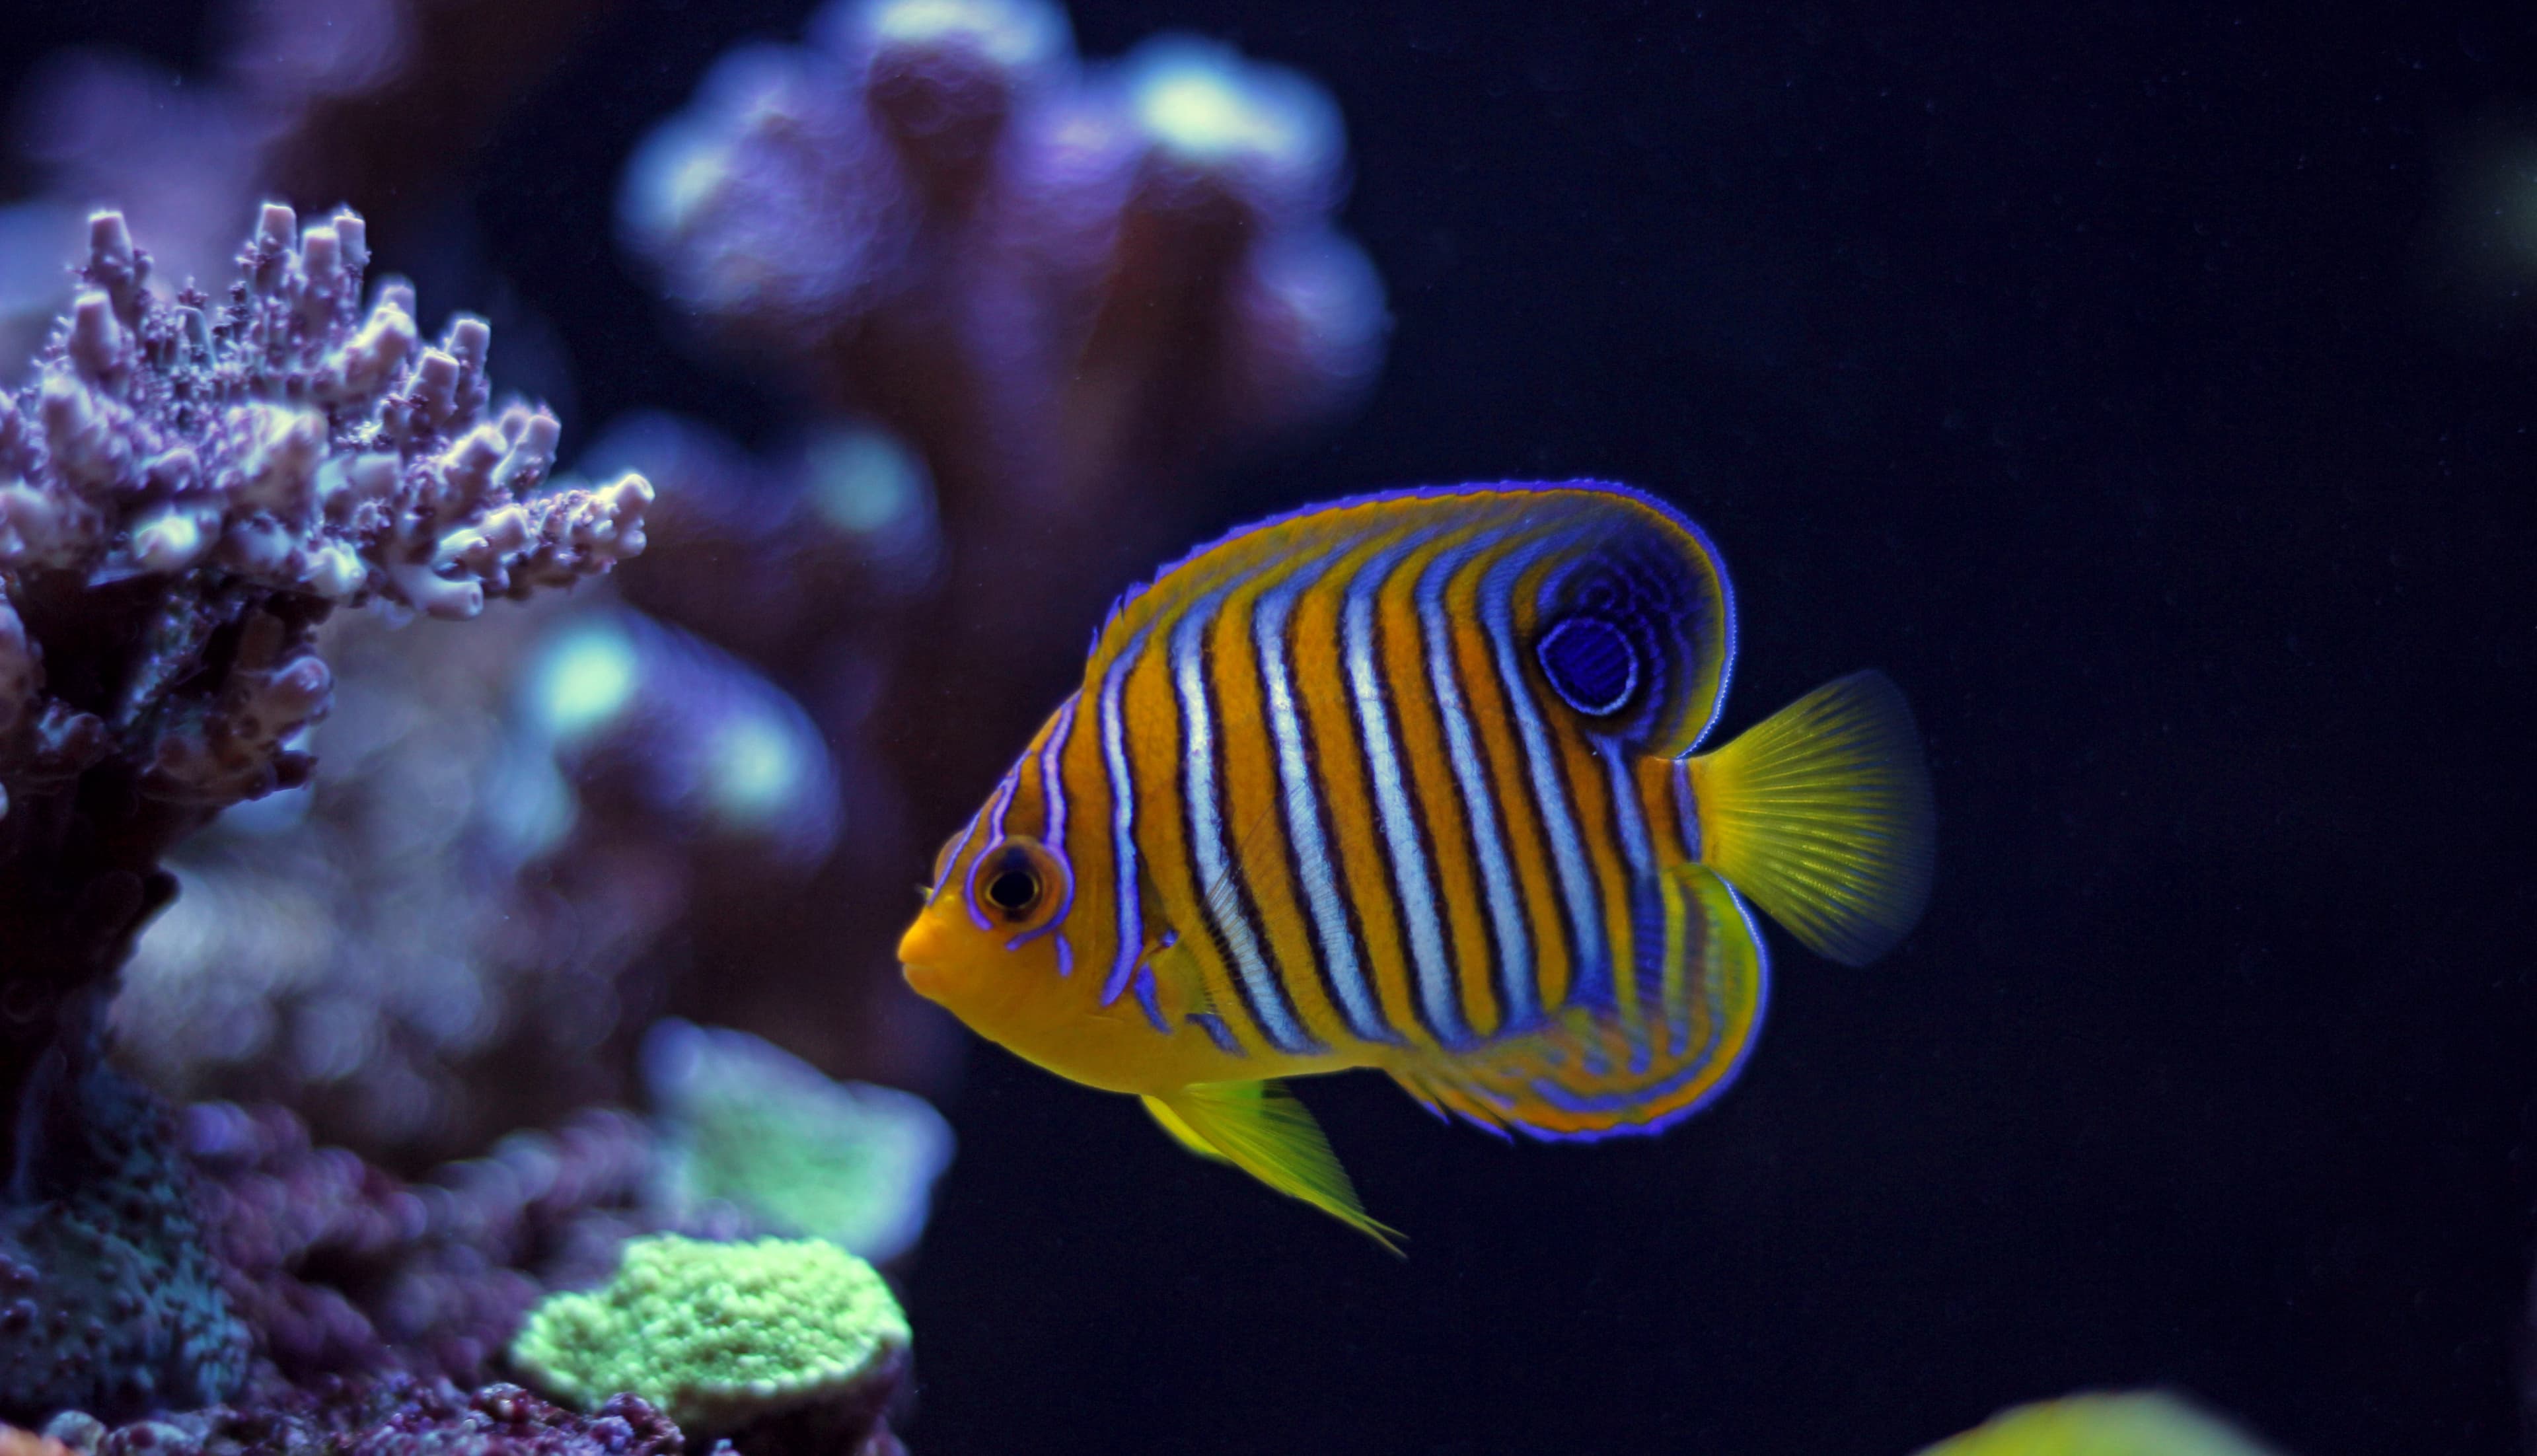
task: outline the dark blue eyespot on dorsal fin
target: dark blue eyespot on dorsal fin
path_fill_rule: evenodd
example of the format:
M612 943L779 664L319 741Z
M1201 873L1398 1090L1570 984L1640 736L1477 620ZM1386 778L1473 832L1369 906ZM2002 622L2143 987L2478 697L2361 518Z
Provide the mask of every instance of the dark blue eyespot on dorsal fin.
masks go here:
M1599 718L1618 713L1632 702L1641 675L1635 648L1619 627L1598 617L1581 614L1567 617L1553 624L1536 642L1536 657L1553 688L1568 705L1583 715Z

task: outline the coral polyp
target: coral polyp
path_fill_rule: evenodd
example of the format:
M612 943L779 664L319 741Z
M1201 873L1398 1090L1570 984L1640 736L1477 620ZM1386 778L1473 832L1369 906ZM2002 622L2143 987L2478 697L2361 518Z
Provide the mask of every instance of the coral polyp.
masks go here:
M243 277L221 304L189 289L168 300L147 288L148 257L134 248L120 213L98 213L70 319L47 350L33 406L0 416L0 567L23 573L81 573L87 586L211 567L224 581L357 604L375 597L438 616L474 616L488 596L517 597L595 574L639 550L650 487L638 478L537 495L553 463L560 425L545 410L513 405L488 417L489 328L461 314L433 348L421 344L412 287L392 280L359 307L367 229L348 211L298 233L291 209L268 204L240 260Z

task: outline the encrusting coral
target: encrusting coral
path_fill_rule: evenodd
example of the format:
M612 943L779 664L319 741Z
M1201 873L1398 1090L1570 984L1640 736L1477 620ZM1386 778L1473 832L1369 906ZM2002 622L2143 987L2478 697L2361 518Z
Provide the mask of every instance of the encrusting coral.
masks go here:
M433 348L423 343L411 287L391 280L363 295L367 233L350 211L302 230L290 208L267 205L238 258L239 277L218 300L192 287L162 297L119 213L97 214L71 311L42 351L35 379L0 406L0 1106L7 1113L0 1235L57 1298L92 1290L95 1307L53 1306L69 1328L106 1329L97 1360L52 1368L7 1367L0 1415L76 1402L105 1414L182 1390L216 1400L234 1379L228 1317L216 1292L135 1302L128 1281L71 1277L82 1247L147 1246L186 1283L181 1176L142 1100L102 1064L106 1006L135 933L174 891L162 856L224 808L305 781L314 762L297 737L329 705L333 675L314 648L315 629L336 606L373 603L439 616L474 616L489 597L517 597L596 576L640 549L651 487L635 475L599 487L548 484L559 430L553 414L518 404L490 411L488 327L462 314Z
M22 1418L70 1406L119 1413L199 1405L233 1390L246 1369L249 1335L228 1306L178 1154L167 1137L163 1111L137 1088L99 1064L76 1074L56 1055L39 1071L40 1096L52 1125L33 1137L13 1175L0 1234L0 1386L11 1414Z
M109 1426L83 1413L68 1413L45 1425L49 1449L0 1448L0 1456L314 1456L318 1453L439 1453L443 1456L683 1456L684 1434L668 1418L636 1396L617 1396L587 1413L564 1410L514 1384L495 1382L467 1392L452 1384L394 1371L385 1375L329 1377L295 1387L275 1384L257 1388L235 1403Z
M2274 1456L2272 1450L2187 1401L2160 1391L2084 1394L2020 1406L1998 1414L1979 1427L1924 1449L1919 1456Z
M632 1391L655 1403L692 1434L734 1434L746 1450L750 1429L818 1412L827 1427L857 1437L880 1417L905 1370L909 1326L887 1286L870 1265L823 1239L769 1239L730 1244L660 1235L630 1241L617 1277L597 1293L553 1295L535 1310L511 1347L512 1358L537 1384L575 1404L589 1406L615 1392Z

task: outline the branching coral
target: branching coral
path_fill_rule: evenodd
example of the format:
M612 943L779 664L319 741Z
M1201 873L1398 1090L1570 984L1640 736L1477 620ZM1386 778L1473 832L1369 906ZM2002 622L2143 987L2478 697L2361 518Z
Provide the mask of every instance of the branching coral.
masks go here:
M597 1283L614 1265L618 1240L653 1226L639 1204L651 1163L651 1137L638 1120L618 1112L588 1111L556 1131L513 1133L487 1156L448 1166L423 1180L406 1183L340 1148L312 1147L302 1123L285 1109L207 1103L187 1110L184 1148L205 1170L206 1211L240 1312L261 1333L263 1354L289 1378L399 1369L478 1383L547 1287Z
M1203 443L1319 413L1365 384L1381 356L1382 291L1362 254L1330 229L1344 158L1335 107L1302 78L1187 37L1150 41L1109 73L1078 66L1063 12L1038 0L844 0L813 20L809 48L746 48L721 62L688 111L658 130L631 166L621 206L628 238L716 336L767 352L815 397L874 408L966 478L993 477L1063 498L1119 487L1086 475L1129 455L1161 450L1160 465Z
M0 1091L8 1105L8 1202L21 1220L46 1218L108 1174L80 1169L123 1098L98 1062L112 979L141 923L173 893L163 854L224 807L304 781L313 763L296 735L327 709L333 674L314 649L315 628L335 606L377 602L437 615L472 616L489 596L516 597L595 576L641 548L650 486L633 475L604 486L546 486L558 432L553 415L521 405L488 413L488 328L461 315L436 347L423 346L410 287L389 281L363 301L366 230L349 211L305 230L281 206L267 206L226 296L159 295L119 214L97 215L79 293L30 384L0 408ZM109 1237L184 1242L143 1198L101 1197ZM9 1412L75 1398L66 1388L19 1370L0 1397ZM208 1353L151 1375L218 1395L225 1366ZM91 1397L105 1405L135 1394L131 1364L95 1370ZM126 1345L151 1352L184 1339L172 1313ZM125 1319L113 1287L99 1287L98 1319Z
M218 0L203 20L222 40L211 75L179 77L136 56L105 50L63 51L36 61L16 119L14 149L45 184L45 194L0 212L0 341L9 341L22 320L37 329L61 301L52 277L60 249L77 244L80 219L99 202L121 206L153 243L165 279L215 281L226 269L239 214L261 199L370 198L374 222L399 233L445 195L446 185L524 88L609 0L513 0L503 5L436 4L416 0Z

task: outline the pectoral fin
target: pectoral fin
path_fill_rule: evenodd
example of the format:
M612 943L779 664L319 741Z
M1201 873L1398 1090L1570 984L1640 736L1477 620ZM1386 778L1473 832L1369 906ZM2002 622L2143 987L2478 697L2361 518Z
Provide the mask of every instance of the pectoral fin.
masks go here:
M1278 1082L1198 1084L1166 1096L1144 1098L1150 1113L1184 1145L1236 1166L1276 1190L1315 1206L1364 1233L1398 1255L1399 1233L1371 1218L1358 1203L1349 1180L1308 1110Z

